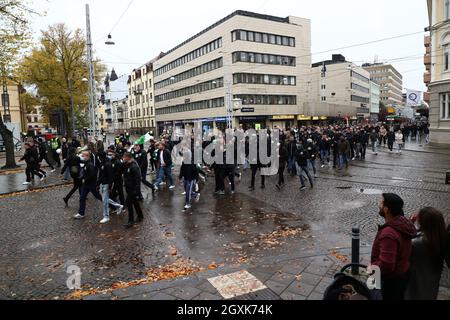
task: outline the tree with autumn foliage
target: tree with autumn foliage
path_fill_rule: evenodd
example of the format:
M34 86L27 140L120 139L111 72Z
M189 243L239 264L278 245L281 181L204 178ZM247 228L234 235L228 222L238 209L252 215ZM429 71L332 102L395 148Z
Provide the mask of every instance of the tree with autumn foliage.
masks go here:
M71 111L71 94L73 89L73 95L75 115L84 113L88 106L88 83L81 80L88 77L86 49L86 39L80 28L72 31L63 23L59 23L48 27L48 29L41 32L41 36L38 43L22 61L19 68L19 75L25 85L35 88L36 94L41 100L44 114L48 116L55 110L64 110L67 115L72 116ZM94 61L96 80L99 81L104 75L106 68L98 61Z

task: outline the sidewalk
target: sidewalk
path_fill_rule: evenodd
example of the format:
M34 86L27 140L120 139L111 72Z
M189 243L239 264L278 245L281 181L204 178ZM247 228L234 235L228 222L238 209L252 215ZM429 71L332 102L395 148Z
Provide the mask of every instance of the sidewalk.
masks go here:
M324 292L332 282L335 274L339 272L342 266L350 262L351 249L332 250L328 253L314 256L302 256L287 258L282 258L274 262L264 261L260 263L244 264L239 266L223 267L205 272L200 272L193 276L171 280L167 280L121 289L85 297L83 300L228 300L322 300ZM370 258L370 247L363 247L361 251L361 262L366 265ZM439 296L439 300L450 300L450 290L442 287Z

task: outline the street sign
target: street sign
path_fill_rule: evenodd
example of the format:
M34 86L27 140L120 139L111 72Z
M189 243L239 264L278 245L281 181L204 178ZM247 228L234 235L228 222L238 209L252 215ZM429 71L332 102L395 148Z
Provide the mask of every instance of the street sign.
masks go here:
M255 108L241 108L241 112L244 113L250 113L255 111Z

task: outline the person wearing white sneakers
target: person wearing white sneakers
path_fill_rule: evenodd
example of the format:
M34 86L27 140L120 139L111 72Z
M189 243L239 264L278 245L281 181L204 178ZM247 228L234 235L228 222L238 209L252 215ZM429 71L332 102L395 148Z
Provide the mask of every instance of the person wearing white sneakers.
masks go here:
M97 183L97 189L99 190L102 197L103 205L103 219L99 222L102 224L106 223L110 221L109 210L109 206L117 208L116 214L119 215L123 210L124 206L114 201L109 197L110 191L113 181L113 177L112 166L111 161L107 157L107 155L104 151L99 153L99 157L100 163L99 173Z
M403 135L401 131L402 130L398 130L395 135L395 140L397 144L398 148L397 153L400 155L402 153L403 145Z
M172 155L170 151L166 149L165 145L162 141L159 145L158 160L158 172L156 181L154 185L157 192L160 186L160 185L164 178L168 178L170 185L168 189L173 190L175 187L173 180L171 169L172 169Z
M25 185L30 185L32 180L33 175L37 175L41 180L41 181L46 177L40 173L37 169L39 166L38 158L38 154L36 148L33 148L28 142L24 144L25 151L24 155L20 160L20 161L24 161L25 159L26 165L26 171L25 169L26 177L26 181L22 184Z
M186 210L191 208L191 201L193 198L199 201L200 193L194 192L195 188L196 182L199 178L199 174L197 168L197 166L193 163L192 158L192 154L189 148L185 148L182 150L183 158L183 162L180 170L179 181L184 180L185 200L185 204L184 209Z

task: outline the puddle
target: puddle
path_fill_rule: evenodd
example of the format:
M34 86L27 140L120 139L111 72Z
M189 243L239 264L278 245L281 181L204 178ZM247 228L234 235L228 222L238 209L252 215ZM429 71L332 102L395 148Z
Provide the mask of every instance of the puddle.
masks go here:
M380 195L384 192L382 190L376 189L358 189L357 192L360 193L368 195Z

